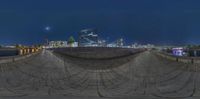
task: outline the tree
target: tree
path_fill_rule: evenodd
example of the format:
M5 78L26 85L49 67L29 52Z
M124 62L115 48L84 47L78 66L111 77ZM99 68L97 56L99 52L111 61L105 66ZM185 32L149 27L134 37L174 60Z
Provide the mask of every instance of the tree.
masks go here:
M68 44L72 44L76 41L75 40L73 36L69 36L71 37L68 39Z

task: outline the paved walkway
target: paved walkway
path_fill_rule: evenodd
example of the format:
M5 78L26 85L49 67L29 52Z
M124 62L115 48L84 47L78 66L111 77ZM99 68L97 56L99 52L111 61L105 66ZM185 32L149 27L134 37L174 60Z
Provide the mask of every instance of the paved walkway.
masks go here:
M177 99L175 98L188 99L197 98L200 94L199 90L200 88L200 78L199 73L196 69L198 65L193 65L180 63L167 60L155 55L153 52L148 51L138 54L125 57L120 57L107 60L94 60L82 59L71 57L64 55L53 53L49 51L45 51L35 56L17 62L4 64L0 64L0 99L4 98L9 99L14 99L12 98L21 99L36 99L34 98L41 99L53 99L57 97L63 99L61 98L78 99L89 99L110 98L125 99L123 98L131 99L135 98L140 99L161 99L170 98Z

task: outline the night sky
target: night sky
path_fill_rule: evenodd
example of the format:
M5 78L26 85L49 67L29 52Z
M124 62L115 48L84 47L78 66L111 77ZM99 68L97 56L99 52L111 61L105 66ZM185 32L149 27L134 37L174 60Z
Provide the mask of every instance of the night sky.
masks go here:
M0 44L15 44L19 43L24 44L32 44L43 43L45 38L47 38L50 40L67 40L70 35L74 35L77 40L77 34L81 29L90 28L96 28L100 37L110 41L114 40L121 37L124 38L127 43L128 44L136 42L146 44L146 43L161 44L171 44L175 45L184 44L200 44L200 0L0 0Z

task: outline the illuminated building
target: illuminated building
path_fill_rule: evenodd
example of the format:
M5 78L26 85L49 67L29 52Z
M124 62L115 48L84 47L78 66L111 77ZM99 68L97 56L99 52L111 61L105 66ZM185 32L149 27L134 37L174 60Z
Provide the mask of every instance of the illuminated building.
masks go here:
M50 49L51 48L55 48L66 47L68 46L67 41L50 41L49 44Z
M86 29L79 32L79 43L78 41L79 47L91 47L98 46L98 35L97 35L95 30L93 29Z
M172 51L173 55L178 56L183 56L184 55L183 48L172 48Z

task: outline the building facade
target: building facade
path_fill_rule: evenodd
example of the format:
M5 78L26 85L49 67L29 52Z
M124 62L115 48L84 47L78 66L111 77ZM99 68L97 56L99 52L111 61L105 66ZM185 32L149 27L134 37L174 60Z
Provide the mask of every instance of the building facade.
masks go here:
M106 40L98 40L98 46L101 47L106 47L107 45L107 44Z
M93 47L98 46L98 35L96 34L96 30L94 29L86 29L79 32L79 39L78 46L81 47Z
M184 54L183 48L172 48L172 54L175 56L183 56Z
M48 45L50 48L54 48L67 47L68 45L67 41L50 41Z
M109 44L107 44L107 47L124 47L124 41L121 37L120 39L118 39L115 41Z
M69 45L67 41L50 41L48 45L48 48L57 48L70 47L78 47L78 42L75 42L70 44Z
M194 57L200 57L200 49L198 48L192 48L194 49L189 49L188 53L189 55L187 56Z
M121 38L117 40L116 43L117 47L123 47L124 46L124 42L123 38Z

